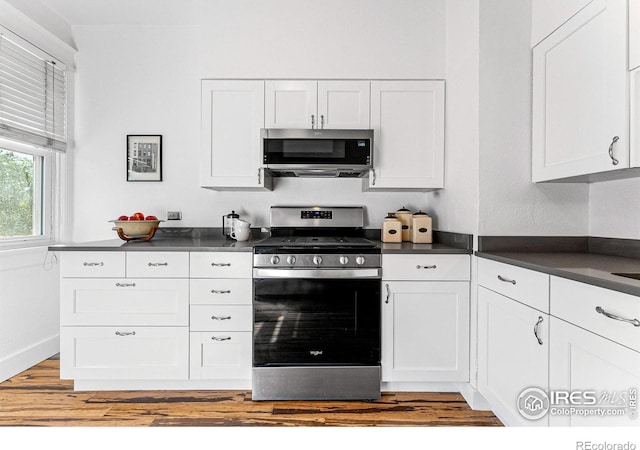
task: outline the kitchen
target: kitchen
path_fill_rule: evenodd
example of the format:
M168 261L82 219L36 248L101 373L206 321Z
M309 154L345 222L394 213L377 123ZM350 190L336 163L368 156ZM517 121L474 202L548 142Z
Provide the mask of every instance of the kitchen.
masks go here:
M66 181L58 194L66 201L57 236L63 241L83 242L115 238L108 220L139 209L164 219L169 211L182 211L179 227L218 227L222 215L235 210L257 227L269 227L269 206L280 204L336 204L366 206L365 228L379 228L387 212L406 206L414 211L422 208L433 216L435 229L481 236L592 236L639 239L637 179L588 184L531 183L532 92L531 30L534 20L530 1L391 1L311 2L279 1L164 2L162 10L142 1L116 9L113 2L83 8L78 2L49 0L41 2L3 1L3 17L16 17L7 27L23 31L28 16L37 23L34 37L44 49L75 65L72 117L68 122L74 145L67 156ZM444 189L430 191L362 191L362 179L278 179L273 191L216 191L199 187L201 79L211 79L285 79L446 80ZM23 352L31 345L58 334L57 305L48 300L28 307L16 299L32 299L57 290L57 275L42 269L52 262L50 254L35 251L3 255L2 285L12 302L2 326L10 337L7 355ZM163 138L163 181L159 183L127 183L123 158L126 134L161 134ZM27 330L16 320L39 308L48 313L35 316ZM22 281L34 277L43 282L36 286ZM13 266L25 267L17 278ZM474 321L469 333L477 333ZM476 360L473 347L469 359ZM472 317L476 299L471 300Z

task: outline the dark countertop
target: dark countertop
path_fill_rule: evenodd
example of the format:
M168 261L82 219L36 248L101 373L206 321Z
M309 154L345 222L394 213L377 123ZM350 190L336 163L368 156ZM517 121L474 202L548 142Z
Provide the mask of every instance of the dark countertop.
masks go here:
M478 257L489 259L588 284L629 294L640 297L640 280L614 275L613 273L640 273L640 258L616 255L615 246L622 244L628 251L637 245L637 241L623 240L614 240L602 241L606 238L586 238L583 245L575 238L568 238L566 246L556 238L551 238L547 241L555 247L555 251L545 247L521 249L516 246L510 251L504 241L498 247L493 245L485 246L479 245L480 250L475 253ZM593 251L597 249L598 253Z
M425 253L434 254L471 254L471 250L453 247L449 245L440 243L424 244L415 244L410 242L394 243L385 243L378 241L383 254L427 254Z

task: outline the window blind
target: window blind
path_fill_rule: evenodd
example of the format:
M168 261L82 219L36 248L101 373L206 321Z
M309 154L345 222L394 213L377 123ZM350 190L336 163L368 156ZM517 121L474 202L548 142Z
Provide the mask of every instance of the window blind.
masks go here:
M9 34L0 31L0 136L21 142L60 151L66 151L67 135L66 73L64 69L44 53Z

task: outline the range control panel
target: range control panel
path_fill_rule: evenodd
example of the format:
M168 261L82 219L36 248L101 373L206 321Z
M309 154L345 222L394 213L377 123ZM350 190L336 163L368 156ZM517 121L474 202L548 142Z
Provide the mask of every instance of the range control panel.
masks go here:
M301 210L301 219L332 219L332 210Z

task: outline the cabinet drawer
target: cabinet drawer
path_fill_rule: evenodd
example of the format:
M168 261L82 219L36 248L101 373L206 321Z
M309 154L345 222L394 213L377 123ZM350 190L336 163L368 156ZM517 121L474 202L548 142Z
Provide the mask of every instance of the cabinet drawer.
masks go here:
M126 273L127 277L148 277L189 278L189 254L186 252L126 252Z
M190 282L190 304L215 304L238 305L242 304L247 305L252 305L252 279L192 279Z
M190 379L243 380L250 380L252 367L252 332L190 332Z
M189 281L185 279L76 279L63 278L60 285L61 293L61 325L131 325L146 326L159 325L188 326Z
M190 276L193 278L252 278L252 253L248 252L194 252L190 254Z
M467 255L453 255L411 254L384 254L382 257L382 278L388 280L443 280L466 281L470 280L470 257Z
M252 331L252 306L206 305L192 305L190 308L190 325L191 331Z
M188 379L188 356L189 336L188 327L61 327L61 378L90 379Z
M551 277L551 314L566 321L640 352L640 326L635 326L631 323L608 317L604 313L623 319L640 321L640 297L635 296L557 277ZM596 308L600 308L602 312L598 312Z
M549 275L542 273L490 260L478 258L478 284L499 293L546 313L549 313Z
M125 277L125 252L60 252L61 272L61 277Z

